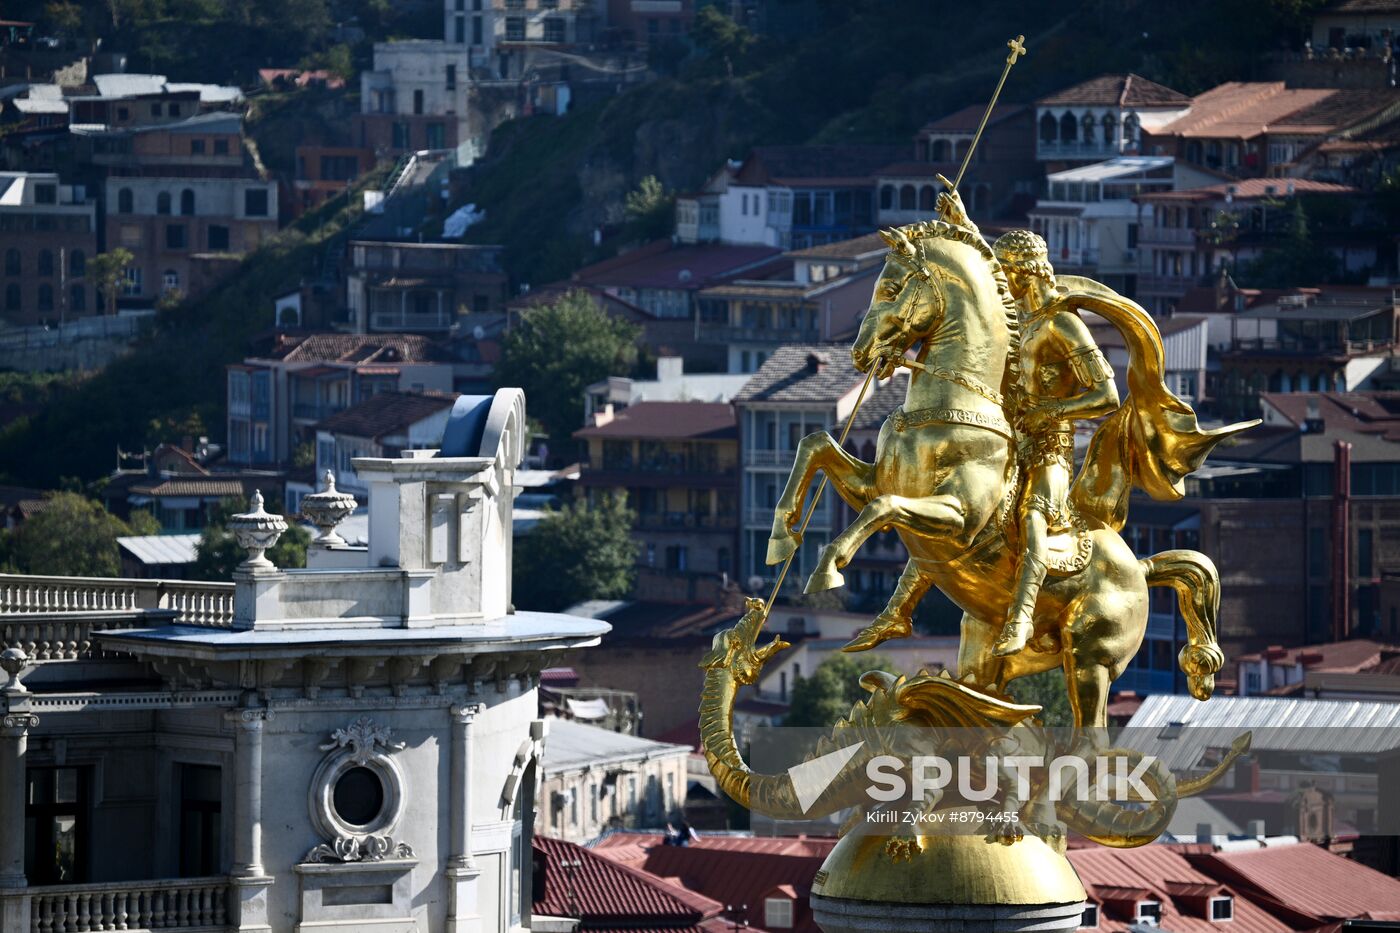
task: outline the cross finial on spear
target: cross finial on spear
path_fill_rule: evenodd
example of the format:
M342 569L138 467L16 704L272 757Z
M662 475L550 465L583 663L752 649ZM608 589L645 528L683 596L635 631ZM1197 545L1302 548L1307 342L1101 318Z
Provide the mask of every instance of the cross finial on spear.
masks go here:
M1026 54L1025 39L1024 35L1019 35L1007 43L1009 50L1004 69L975 134L971 144L968 149L958 173L951 186L952 191L957 189L970 163L971 158L1000 95L1009 72L1019 58Z

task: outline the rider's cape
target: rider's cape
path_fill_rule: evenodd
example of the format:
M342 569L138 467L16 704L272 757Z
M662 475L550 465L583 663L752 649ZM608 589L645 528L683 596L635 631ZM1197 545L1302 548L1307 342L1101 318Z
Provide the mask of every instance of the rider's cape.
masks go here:
M1184 477L1199 468L1212 449L1222 440L1258 424L1257 420L1239 423L1212 430L1201 430L1193 408L1173 394L1163 382L1164 356L1160 330L1145 309L1094 280L1075 276L1057 276L1057 282L1069 292L1060 300L1075 308L1092 311L1110 321L1122 335L1128 351L1127 396L1120 408L1102 422L1093 437L1069 498L1074 508L1090 526L1101 525L1120 531L1125 523L1131 489L1136 486L1157 500L1174 500L1184 497Z

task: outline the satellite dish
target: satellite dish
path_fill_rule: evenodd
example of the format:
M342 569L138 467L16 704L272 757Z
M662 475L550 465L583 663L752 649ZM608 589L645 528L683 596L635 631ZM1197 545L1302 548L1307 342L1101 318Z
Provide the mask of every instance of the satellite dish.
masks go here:
M761 590L764 582L762 577L755 575L749 577L747 581L749 591L755 593Z
M474 338L478 341L483 340L486 334L484 327L480 325L475 325L472 332Z
M692 278L692 272L688 269L681 269L678 273L678 279L682 282L689 282Z

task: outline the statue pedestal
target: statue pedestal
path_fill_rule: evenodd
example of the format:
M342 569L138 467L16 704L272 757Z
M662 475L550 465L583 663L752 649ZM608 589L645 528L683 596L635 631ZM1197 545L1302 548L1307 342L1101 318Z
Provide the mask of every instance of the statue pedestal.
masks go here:
M945 931L960 933L1066 933L1080 927L1085 898L1085 891L1065 856L1030 835L1010 846L986 841L979 836L921 836L922 851L909 860L894 862L884 850L890 836L851 834L843 838L825 861L814 882L810 899L815 919L825 933L881 933Z

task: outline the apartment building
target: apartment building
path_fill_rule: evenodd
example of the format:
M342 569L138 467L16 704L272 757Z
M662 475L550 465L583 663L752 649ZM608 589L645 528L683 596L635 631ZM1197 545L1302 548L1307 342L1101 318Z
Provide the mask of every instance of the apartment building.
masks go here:
M1036 138L1036 157L1051 172L1080 163L1096 162L1122 155L1150 154L1144 147L1144 136L1186 114L1192 105L1192 99L1185 94L1133 74L1108 74L1062 89L1035 102Z
M0 285L3 290L3 320L12 325L31 325L58 322L101 311L100 297L85 277L87 260L97 253L97 209L83 186L64 184L56 173L2 172L0 176Z
M487 314L501 311L508 296L509 281L502 264L502 246L449 243L420 243L381 241L353 241L350 248L350 265L346 280L346 300L351 326L358 332L402 332L446 334L465 314Z

